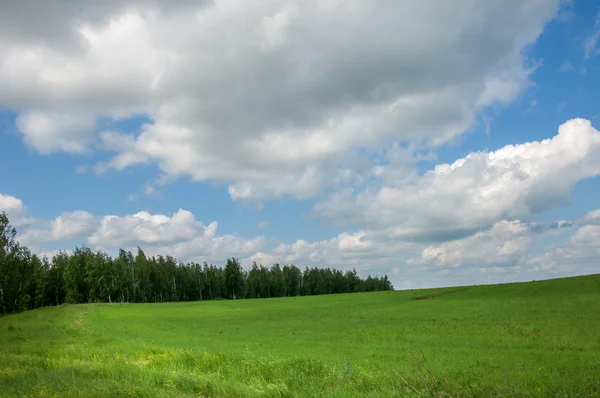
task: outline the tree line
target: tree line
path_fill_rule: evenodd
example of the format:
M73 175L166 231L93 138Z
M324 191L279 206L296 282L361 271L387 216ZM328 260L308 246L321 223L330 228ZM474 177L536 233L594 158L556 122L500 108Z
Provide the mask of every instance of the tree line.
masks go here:
M294 265L280 265L276 263L269 267L254 263L247 272L236 258L229 258L223 268L213 264L189 262L184 264L169 255L147 256L139 247L136 254L121 249L115 258L102 251L95 251L88 247L77 247L71 254L61 251L50 259L46 257L41 258L16 241L16 229L10 225L6 212L1 212L0 217L0 313L5 314L52 305L107 302L148 303L178 301L196 301L222 299L263 298L392 290L392 285L387 276L359 278L355 269L344 272L336 269L307 267L302 271Z

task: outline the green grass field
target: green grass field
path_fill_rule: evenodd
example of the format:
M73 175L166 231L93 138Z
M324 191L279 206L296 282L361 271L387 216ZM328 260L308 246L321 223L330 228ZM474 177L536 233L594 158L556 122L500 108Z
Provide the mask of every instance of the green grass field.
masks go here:
M71 396L159 396L287 397L302 396L344 397L441 396L600 396L600 275L528 283L421 290L271 299L157 304L107 304L52 307L0 318L0 396L66 397ZM427 295L435 296L417 301L411 298Z

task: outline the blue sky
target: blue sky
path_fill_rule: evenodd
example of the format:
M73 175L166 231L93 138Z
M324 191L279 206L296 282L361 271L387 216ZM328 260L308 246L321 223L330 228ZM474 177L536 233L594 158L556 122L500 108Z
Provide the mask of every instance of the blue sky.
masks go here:
M596 258L600 258L600 147L600 108L596 97L600 86L600 10L595 0L491 1L473 7L467 2L382 2L266 2L262 4L127 1L122 4L83 2L79 10L53 0L31 9L25 2L0 6L0 51L10 55L0 61L0 205L18 229L21 242L42 255L83 244L114 253L116 249L141 247L150 253L170 253L184 261L223 262L229 255L238 257L247 266L254 262L356 268L362 275L387 273L397 288L527 280L595 272ZM446 18L450 10L461 18Z

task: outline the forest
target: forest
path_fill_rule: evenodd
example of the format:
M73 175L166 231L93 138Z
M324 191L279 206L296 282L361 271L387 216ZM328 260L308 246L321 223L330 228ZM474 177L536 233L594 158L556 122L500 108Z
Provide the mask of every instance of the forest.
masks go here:
M344 271L329 268L305 267L303 271L295 265L280 265L276 263L269 267L254 263L249 271L244 270L238 259L228 258L223 268L213 264L178 261L170 255L146 256L139 246L136 254L121 249L115 258L102 251L95 251L85 246L77 247L70 253L62 251L50 258L37 256L16 240L17 231L10 223L6 212L1 212L0 217L0 314L6 314L66 303L144 303L178 301L196 301L222 299L264 298L390 290L394 288L386 275L382 277L368 275L365 279L359 277L355 269Z

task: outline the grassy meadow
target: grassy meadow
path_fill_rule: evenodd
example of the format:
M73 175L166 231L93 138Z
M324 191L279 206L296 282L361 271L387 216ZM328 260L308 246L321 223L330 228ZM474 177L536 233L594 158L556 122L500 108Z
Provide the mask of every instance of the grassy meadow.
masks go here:
M269 299L155 304L98 304L49 307L0 318L0 396L61 397L116 397L298 397L491 396L600 397L600 275L589 276L514 284Z

